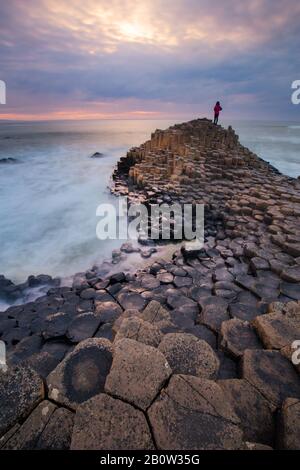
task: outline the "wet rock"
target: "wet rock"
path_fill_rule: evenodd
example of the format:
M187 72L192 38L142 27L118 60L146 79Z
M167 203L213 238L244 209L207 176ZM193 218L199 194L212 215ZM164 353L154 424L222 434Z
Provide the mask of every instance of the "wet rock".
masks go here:
M232 319L222 323L221 328L221 338L220 342L221 348L228 352L232 356L237 358L241 357L246 349L258 349L262 348L262 345L254 330L249 323L238 319Z
M92 337L97 330L100 324L100 318L95 314L91 312L83 313L74 318L70 324L67 331L66 335L69 340L74 343L77 343L85 339Z
M289 267L283 270L281 274L281 278L286 281L289 282L296 283L300 283L300 265L296 265L296 266Z
M224 392L233 409L240 420L240 425L244 432L245 438L250 441L268 444L272 444L274 440L275 430L275 422L274 415L275 407L270 404L253 386L243 379L231 379L229 380L221 380L217 383L220 385Z
M65 358L48 377L47 381L50 399L74 409L82 402L103 391L106 378L110 370L112 362L112 346L110 342L103 338L93 338L85 340L78 344L74 350L65 357Z
M16 364L23 360L27 359L27 358L36 353L39 352L42 346L42 339L40 335L33 335L25 338L20 341L15 347L9 356L9 363Z
M287 398L284 402L281 409L280 413L278 429L278 434L277 438L279 447L280 449L289 450L300 450L300 400L295 398Z
M38 375L37 373L27 366L19 365L15 367L9 367L7 372L0 371L0 401L1 405L0 410L0 436L6 432L10 428L18 421L26 418L44 397L44 387L42 379Z
M170 375L172 371L165 358L161 352L154 348L130 339L122 339L116 343L112 367L105 384L105 391L134 405L144 410L149 406Z
M171 273L165 272L167 273L163 273L157 274L157 278L160 282L162 284L169 284L173 282L174 277Z
M74 414L68 410L64 408L57 408L51 415L49 420L46 425L38 440L36 447L37 449L50 450L66 450L70 449L74 420Z
M140 294L133 292L122 292L117 296L119 304L121 305L124 310L128 309L132 309L143 310L144 308L147 304L147 300L144 299Z
M29 366L38 373L41 377L45 379L49 374L59 363L59 359L45 351L41 351L32 355L23 362L23 364L27 364Z
M185 328L183 332L191 334L202 340L206 341L214 350L217 346L216 341L216 335L208 328L206 326L197 324L191 327Z
M150 274L146 274L148 275L144 275L141 280L141 286L145 288L146 289L154 289L160 286L160 281L154 276Z
M50 354L52 356L56 357L59 362L63 359L68 352L70 352L73 347L69 344L63 341L57 341L53 340L55 341L48 341L44 344L42 348L42 352L46 352Z
M125 273L123 272L118 272L120 273L116 273L111 276L110 276L109 280L111 285L113 284L120 283L124 282L126 279Z
M183 295L175 293L170 295L169 295L167 299L167 303L171 308L176 309L181 307L185 307L194 308L195 312L198 312L198 307L196 302L189 298L184 295Z
M173 281L176 287L180 288L181 287L187 287L192 285L192 278L187 276L184 277L180 276L175 276L174 281Z
M237 449L242 446L242 432L239 427L239 421L230 404L227 400L222 390L215 382L205 379L191 376L175 375L171 379L167 387L149 408L148 413L155 441L159 449L168 450L188 450Z
M79 406L76 413L71 448L73 450L146 450L154 448L149 428L146 419L142 412L136 409L127 403L104 394L100 394Z
M66 333L69 326L72 320L71 316L69 314L61 312L56 313L48 316L45 330L43 332L43 337L46 339L63 337Z
M113 330L113 324L109 323L106 323L102 325L94 336L94 337L99 338L105 338L112 342L113 342L115 337L115 333Z
M229 313L231 317L250 322L252 320L260 313L259 309L260 308L255 305L250 305L239 303L233 303L229 305Z
M123 338L127 338L132 339L153 347L158 347L163 335L158 327L154 324L144 321L140 317L134 316L136 317L127 318L123 320L121 324L117 334L115 338L115 342L116 342Z
M191 334L181 333L169 333L164 336L158 348L165 356L174 374L178 374L193 375L205 378L214 378L217 374L219 366L219 361L217 356L207 342L199 339Z
M80 297L84 300L91 300L95 298L96 296L96 290L92 288L88 287L90 288L85 289L80 292Z
M290 298L290 299L299 300L300 300L300 290L298 285L294 283L282 282L281 282L280 286L280 290L282 294Z
M300 379L290 362L277 351L256 350L246 350L244 354L242 362L242 377L250 383L268 400L275 406L280 407L285 398L292 397L299 397L300 391Z
M222 322L228 320L229 320L229 315L227 311L228 305L228 301L220 297L215 296L211 296L201 300L200 303L202 310L199 316L199 323L202 323L211 329L216 332L220 332Z
M266 260L262 258L258 257L254 257L251 259L250 266L254 273L255 273L260 270L268 270L270 267L269 262Z

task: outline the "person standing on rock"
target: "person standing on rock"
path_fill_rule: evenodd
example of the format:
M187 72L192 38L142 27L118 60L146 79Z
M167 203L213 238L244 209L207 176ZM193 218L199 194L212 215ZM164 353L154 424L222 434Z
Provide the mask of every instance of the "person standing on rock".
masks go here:
M222 108L219 101L217 101L215 106L214 109L214 124L216 125L218 124L218 120L220 111L222 111Z

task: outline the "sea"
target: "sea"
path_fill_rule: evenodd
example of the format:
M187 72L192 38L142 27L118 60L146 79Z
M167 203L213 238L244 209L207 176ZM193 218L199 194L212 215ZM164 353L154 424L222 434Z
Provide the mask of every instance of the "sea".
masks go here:
M109 191L110 178L114 167L119 158L125 155L128 149L145 141L155 129L167 128L179 120L96 120L86 121L0 122L0 272L17 284L25 281L29 275L46 274L56 277L66 278L111 258L112 250L120 247L124 240L99 240L96 236L97 217L96 211L99 204L108 203L116 206L118 200ZM240 137L241 143L269 162L285 174L294 177L300 176L300 124L291 122L233 121L224 123L232 125ZM96 151L102 154L99 158L90 158Z

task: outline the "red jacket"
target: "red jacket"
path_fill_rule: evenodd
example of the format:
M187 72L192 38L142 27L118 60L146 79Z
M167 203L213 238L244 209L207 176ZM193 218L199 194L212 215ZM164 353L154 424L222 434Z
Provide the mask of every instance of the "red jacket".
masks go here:
M216 104L214 108L214 112L217 116L221 110L222 112L222 107L218 104Z

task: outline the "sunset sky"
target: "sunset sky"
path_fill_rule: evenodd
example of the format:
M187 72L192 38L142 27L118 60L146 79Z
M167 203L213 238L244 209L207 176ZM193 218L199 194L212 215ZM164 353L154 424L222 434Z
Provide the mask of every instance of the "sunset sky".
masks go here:
M211 115L211 107L219 98L228 117L249 119L300 120L300 106L291 105L291 83L300 78L300 0L135 0L0 0L0 79L7 83L7 105L0 105L0 119L28 119L133 118L166 118Z

